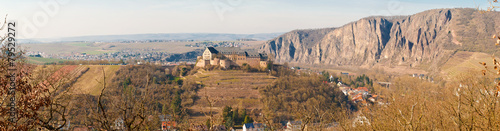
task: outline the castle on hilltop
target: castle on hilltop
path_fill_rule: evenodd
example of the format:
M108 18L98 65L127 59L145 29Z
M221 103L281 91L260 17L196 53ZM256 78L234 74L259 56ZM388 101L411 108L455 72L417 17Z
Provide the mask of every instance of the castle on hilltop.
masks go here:
M266 54L254 52L255 51L245 51L241 49L238 47L207 47L204 52L202 56L198 56L198 60L196 64L197 67L204 67L208 65L219 66L223 67L224 68L228 68L232 66L236 66L237 67L242 66L246 64L254 68L263 68L267 67L268 61L268 57Z

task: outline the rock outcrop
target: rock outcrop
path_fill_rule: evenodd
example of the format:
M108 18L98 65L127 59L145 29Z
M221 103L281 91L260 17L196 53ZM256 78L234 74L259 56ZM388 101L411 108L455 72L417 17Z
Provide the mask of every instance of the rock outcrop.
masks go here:
M472 9L438 9L436 10L431 10L409 16L387 17L368 17L348 24L338 28L331 28L308 30L296 30L282 35L265 43L260 49L260 52L271 53L276 61L282 63L284 62L306 64L321 64L339 66L353 66L370 67L376 64L392 65L415 66L422 64L436 64L443 59L446 53L455 50L466 50L487 52L491 50L487 44L494 44L486 38L500 30L491 25L496 23L500 17L499 12L489 12L483 15ZM469 27L486 27L471 32ZM473 49L470 48L475 44L482 44L481 48ZM480 39L485 41L478 43L473 39Z

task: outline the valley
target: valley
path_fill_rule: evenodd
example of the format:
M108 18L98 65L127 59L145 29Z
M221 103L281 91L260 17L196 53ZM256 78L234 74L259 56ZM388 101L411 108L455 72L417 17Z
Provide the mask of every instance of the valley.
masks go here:
M5 45L0 62L0 95L6 100L17 102L13 104L0 104L0 130L15 130L10 114L17 113L21 130L177 130L210 131L241 130L245 131L262 130L280 131L317 130L499 130L500 99L500 62L498 57L500 48L500 12L494 10L480 11L470 8L458 8L432 9L408 15L354 17L358 20L339 24L326 18L330 12L312 12L311 18L323 15L319 20L303 18L282 22L288 18L273 14L257 20L248 20L233 15L249 7L233 3L229 5L237 11L216 12L219 19L215 20L203 16L203 28L196 26L190 28L202 29L230 25L224 28L217 28L214 32L239 32L243 27L250 28L239 33L154 33L111 35L98 35L20 39L17 49L23 50L15 62L11 61L16 52L6 48L13 43ZM154 27L162 30L153 32L167 32L181 27L190 32L189 25L201 21L194 19L175 28L164 29L178 19L168 19ZM319 28L310 22L304 29L296 29L305 25L293 24L297 22L311 21L330 23ZM291 30L285 33L247 33L259 31L265 27L268 31ZM251 24L270 21L276 27L270 28ZM158 18L173 18L167 15L147 14ZM160 10L157 6L142 11Z

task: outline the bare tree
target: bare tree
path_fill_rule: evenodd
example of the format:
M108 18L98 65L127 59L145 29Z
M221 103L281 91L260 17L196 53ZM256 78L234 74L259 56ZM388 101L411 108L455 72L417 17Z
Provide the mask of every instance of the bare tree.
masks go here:
M67 118L68 106L71 100L69 96L70 89L69 84L72 79L69 75L69 72L56 71L55 69L38 68L38 73L34 70L37 67L26 63L22 56L25 52L18 47L7 49L7 44L3 44L1 48L0 61L0 95L1 99L0 108L0 128L7 130L27 130L40 128L41 129L56 130L61 129L66 126L68 120ZM9 89L12 84L15 85L15 96L8 99L10 93ZM15 116L14 123L8 120L13 114ZM8 105L9 103L5 100L15 101L15 105ZM1 37L0 43L4 43L7 37ZM13 106L16 112L10 112L12 106ZM0 30L4 29L6 22L0 28ZM15 60L13 65L11 60ZM14 70L10 70L14 66ZM15 39L9 38L11 40Z
M97 109L92 111L91 116L91 120L97 122L97 127L102 129L109 130L115 130L119 129L128 130L141 130L144 126L147 117L146 114L146 106L145 104L149 97L147 97L147 91L139 91L132 87L127 88L122 90L118 88L112 88L108 89L108 85L106 83L106 77L104 69L102 69L103 79L100 83L101 83L103 87L98 97L97 102L97 107L91 107ZM150 80L148 76L145 88L149 87L149 82ZM121 120L124 123L121 126Z

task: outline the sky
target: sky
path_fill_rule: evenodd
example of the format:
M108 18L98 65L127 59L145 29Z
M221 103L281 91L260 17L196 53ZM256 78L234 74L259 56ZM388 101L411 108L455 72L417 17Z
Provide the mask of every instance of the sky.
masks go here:
M77 36L163 33L222 33L245 34L286 32L296 29L304 29L334 27L338 27L365 17L377 15L389 16L398 15L410 15L430 9L449 8L475 8L479 6L484 7L488 5L486 0L0 0L0 20L7 14L7 20L14 20L18 22L17 29L21 38L55 38Z

